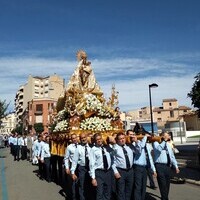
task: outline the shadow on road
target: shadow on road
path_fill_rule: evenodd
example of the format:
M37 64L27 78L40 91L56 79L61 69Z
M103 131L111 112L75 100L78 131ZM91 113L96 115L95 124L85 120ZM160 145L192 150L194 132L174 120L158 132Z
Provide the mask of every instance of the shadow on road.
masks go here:
M174 168L172 171L172 177L176 177L184 179L191 179L196 181L200 181L200 171L198 169L194 169L186 167L182 167L184 168L180 168L180 173L178 174L176 174Z
M158 198L161 199L159 196L152 193L146 192L145 200L157 200Z

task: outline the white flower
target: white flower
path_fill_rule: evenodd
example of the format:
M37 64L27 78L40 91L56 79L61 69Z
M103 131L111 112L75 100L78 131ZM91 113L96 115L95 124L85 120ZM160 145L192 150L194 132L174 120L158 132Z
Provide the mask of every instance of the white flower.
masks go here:
M88 118L82 121L80 125L81 130L91 130L95 131L96 130L101 131L105 131L112 130L113 129L110 123L110 119L109 121L106 119L102 119L98 117L95 116L95 117Z
M58 122L55 128L54 127L54 132L58 131L62 131L67 130L68 126L68 124L67 120L63 120L63 121Z
M55 120L59 122L60 121L65 120L67 113L67 111L65 107L64 109L58 112L55 118Z

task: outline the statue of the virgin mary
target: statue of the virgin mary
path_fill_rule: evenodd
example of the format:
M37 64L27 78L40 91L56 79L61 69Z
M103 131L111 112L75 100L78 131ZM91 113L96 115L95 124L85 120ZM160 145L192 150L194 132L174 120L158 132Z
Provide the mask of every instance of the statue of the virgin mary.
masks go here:
M87 59L87 55L85 51L81 50L80 49L77 53L78 65L70 79L70 80L67 86L67 91L70 92L86 93L90 93L98 95L102 95L103 93L100 88L96 81L91 65L91 62L88 62Z

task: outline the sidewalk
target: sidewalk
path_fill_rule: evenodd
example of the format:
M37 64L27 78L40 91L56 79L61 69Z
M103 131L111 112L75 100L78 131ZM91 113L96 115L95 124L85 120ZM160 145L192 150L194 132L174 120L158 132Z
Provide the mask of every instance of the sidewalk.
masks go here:
M185 181L188 183L194 184L200 186L200 166L198 162L197 151L197 149L198 143L186 143L182 144L176 144L176 147L179 151L179 153L175 155L176 158L179 164L180 170L181 170L179 175L178 176L178 177L183 178L185 178Z

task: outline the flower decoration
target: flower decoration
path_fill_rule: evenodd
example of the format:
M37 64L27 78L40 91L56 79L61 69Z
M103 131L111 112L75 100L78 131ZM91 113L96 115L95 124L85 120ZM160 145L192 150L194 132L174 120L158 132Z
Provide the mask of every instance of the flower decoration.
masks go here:
M97 98L98 97L92 94L88 94L86 95L85 96L85 102L84 106L82 106L80 113L87 114L85 113L92 112L96 112L97 115L103 117L109 117L107 118L111 117L111 113L110 112L104 104L105 103L103 103Z
M104 119L94 116L96 117L91 117L86 119L81 122L80 126L81 130L85 130L100 131L106 131L111 130L114 128L111 125L110 120L108 119Z
M64 108L63 110L59 111L55 118L56 121L59 122L63 120L67 119L68 113L66 109Z
M55 132L64 131L68 129L68 124L67 120L63 120L63 121L58 122L55 127L53 132Z

